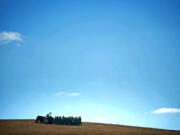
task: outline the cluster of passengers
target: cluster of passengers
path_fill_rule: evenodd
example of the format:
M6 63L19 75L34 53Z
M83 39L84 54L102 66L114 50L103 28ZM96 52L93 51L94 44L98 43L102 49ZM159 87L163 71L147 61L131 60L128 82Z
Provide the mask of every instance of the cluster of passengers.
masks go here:
M54 121L55 124L68 125L80 125L81 123L81 117L74 117L70 116L72 117L57 116L56 116L53 121Z

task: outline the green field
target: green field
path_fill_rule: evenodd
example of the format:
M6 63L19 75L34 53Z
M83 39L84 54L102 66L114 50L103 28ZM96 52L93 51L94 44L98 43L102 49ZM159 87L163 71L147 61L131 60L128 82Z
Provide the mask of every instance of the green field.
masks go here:
M180 131L166 130L155 129L149 128L143 128L137 127L125 126L109 124L88 123L85 122L81 124L83 125L77 126L64 125L44 124L36 124L35 125L34 120L0 120L0 135L180 135Z

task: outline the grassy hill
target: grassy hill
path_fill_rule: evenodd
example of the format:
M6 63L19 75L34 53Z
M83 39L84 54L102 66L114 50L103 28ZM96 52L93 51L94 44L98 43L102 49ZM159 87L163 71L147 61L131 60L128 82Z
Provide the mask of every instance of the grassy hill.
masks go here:
M180 131L166 130L154 129L150 128L146 128L134 127L117 125L109 124L89 123L84 123L80 126L59 125L37 124L36 123L35 125L34 120L0 120L0 135L180 135Z

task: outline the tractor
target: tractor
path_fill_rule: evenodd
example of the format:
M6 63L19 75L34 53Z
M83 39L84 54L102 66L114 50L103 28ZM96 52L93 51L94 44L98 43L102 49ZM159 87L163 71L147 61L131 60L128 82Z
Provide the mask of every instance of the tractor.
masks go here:
M48 124L52 124L53 122L53 116L52 118L51 113L47 114L44 118L44 116L37 116L35 122L36 123L41 123Z

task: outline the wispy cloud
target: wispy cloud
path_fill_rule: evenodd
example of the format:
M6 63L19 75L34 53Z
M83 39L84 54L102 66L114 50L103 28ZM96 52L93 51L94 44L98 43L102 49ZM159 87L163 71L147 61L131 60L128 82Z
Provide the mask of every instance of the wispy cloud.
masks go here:
M16 46L19 47L22 45L19 43L17 43Z
M171 113L180 113L180 108L167 108L163 107L165 108L160 108L153 111L153 113L158 114Z
M63 96L61 95L70 96L80 96L80 93L73 92L71 93L59 92L55 94L58 96Z
M0 44L7 44L12 42L15 41L21 42L22 40L22 34L17 32L9 32L3 31L5 32L0 32ZM19 47L19 44L18 45Z
M81 94L79 93L71 92L73 93L67 93L67 96L79 96Z
M58 96L64 95L64 92L59 92L55 94Z

